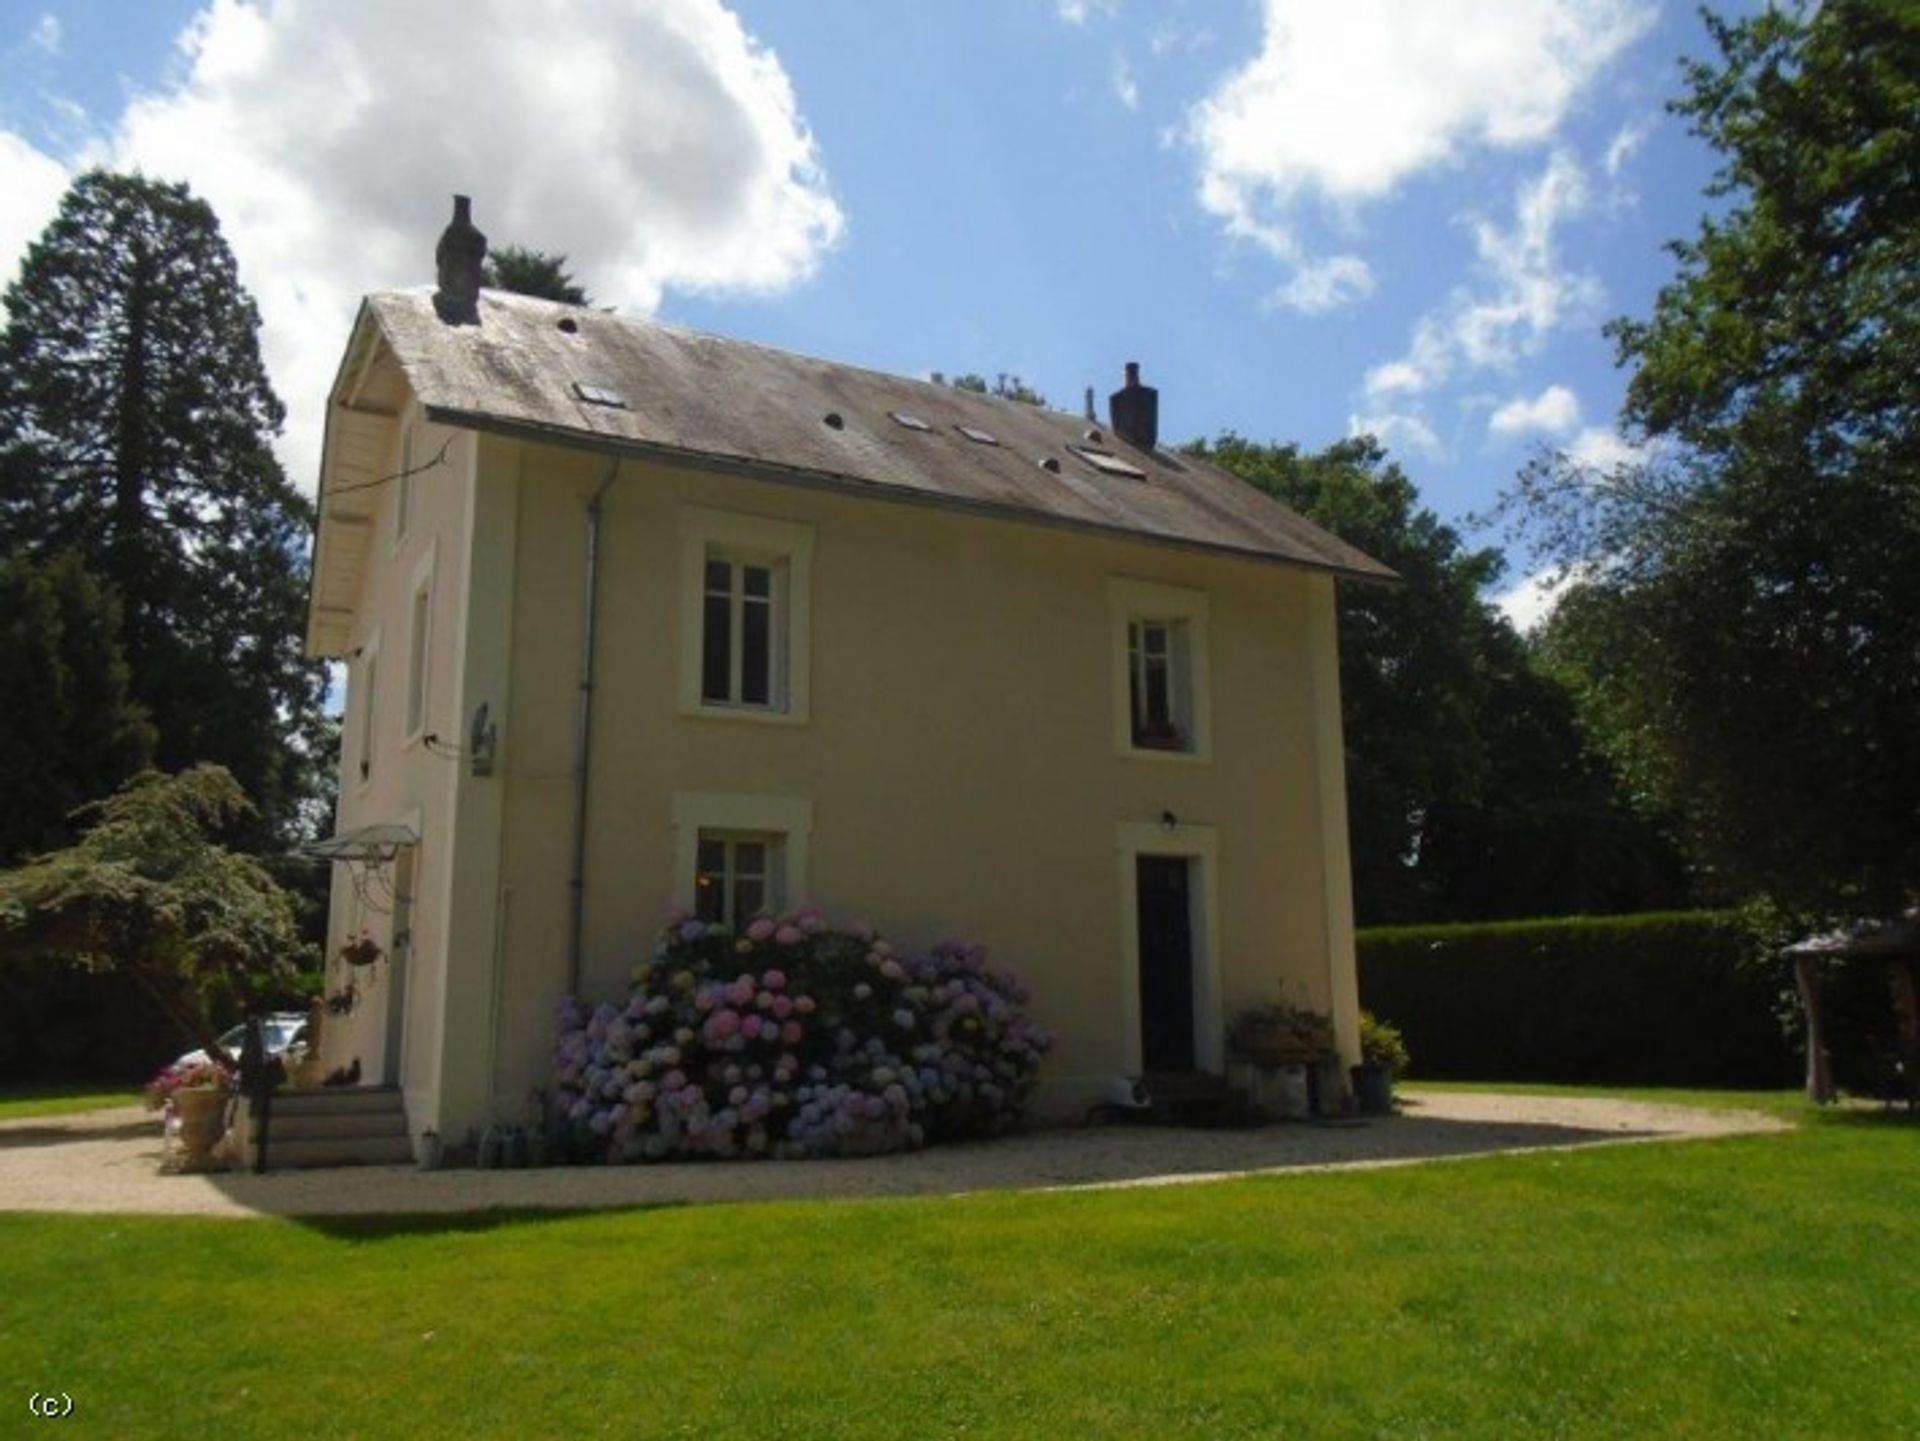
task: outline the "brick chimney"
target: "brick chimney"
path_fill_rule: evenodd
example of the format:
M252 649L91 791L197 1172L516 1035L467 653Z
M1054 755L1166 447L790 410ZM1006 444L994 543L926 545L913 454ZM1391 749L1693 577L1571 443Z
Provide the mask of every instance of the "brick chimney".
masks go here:
M443 322L451 325L479 323L477 303L487 245L486 238L472 223L470 197L455 194L452 219L440 237L435 251L437 286L433 299L436 310Z
M1110 429L1123 439L1141 450L1150 452L1155 449L1157 441L1158 398L1157 389L1140 384L1138 362L1130 361L1125 364L1125 386L1109 396Z

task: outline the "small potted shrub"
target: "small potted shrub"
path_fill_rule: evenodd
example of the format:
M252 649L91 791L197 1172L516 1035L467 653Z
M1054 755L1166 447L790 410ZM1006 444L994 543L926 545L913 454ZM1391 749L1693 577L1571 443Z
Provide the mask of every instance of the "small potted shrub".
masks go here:
M1393 1109L1393 1082L1396 1074L1404 1074L1409 1064L1409 1054L1400 1030L1392 1024L1381 1020L1363 1009L1360 1019L1361 1064L1352 1068L1351 1073L1356 1101L1363 1115L1389 1115Z

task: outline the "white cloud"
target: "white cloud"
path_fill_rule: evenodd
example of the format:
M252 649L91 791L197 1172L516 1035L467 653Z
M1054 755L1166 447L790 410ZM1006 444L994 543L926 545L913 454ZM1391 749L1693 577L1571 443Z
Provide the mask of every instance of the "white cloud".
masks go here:
M1183 29L1175 24L1163 22L1155 27L1149 38L1149 51L1156 60L1178 51L1196 51L1205 47L1213 41L1213 32L1207 28Z
M1625 466L1638 465L1647 459L1647 449L1633 444L1608 427L1588 427L1577 434L1564 450L1568 458L1578 466L1603 472L1609 472Z
M1201 203L1234 233L1292 260L1297 249L1285 213L1301 196L1316 195L1344 208L1384 197L1420 171L1455 161L1468 147L1519 148L1550 142L1575 97L1613 57L1650 27L1657 8L1648 0L1296 0L1267 0L1262 50L1193 110L1188 128L1202 155Z
M1529 575L1493 597L1493 604L1517 630L1526 633L1533 631L1547 620L1564 597L1568 583L1568 572L1558 569L1546 569Z
M1271 305L1293 309L1306 314L1321 314L1363 298L1373 291L1375 282L1371 269L1359 256L1337 255L1322 261L1306 261L1300 264L1291 279L1268 298Z
M1114 57L1111 78L1112 88L1116 97L1125 108L1133 110L1138 108L1140 97L1137 81L1124 55L1116 53Z
M1371 434L1387 447L1404 453L1432 458L1444 458L1446 447L1426 420L1417 414L1404 412L1381 412L1370 414L1354 415L1349 418L1349 435Z
M1111 18L1116 11L1118 0L1057 0L1056 11L1061 20L1074 26L1084 26L1093 18Z
M321 8L285 0L212 0L181 38L182 77L174 88L134 99L110 145L86 158L187 182L214 206L263 315L265 357L291 417L281 455L300 486L316 477L321 407L360 294L375 289L432 282L432 249L456 191L474 196L476 221L492 240L561 252L598 301L646 313L666 289L775 291L806 278L844 229L785 70L719 0L558 0L536 7L510 0L337 0ZM19 202L18 176L56 196L66 176L17 138L0 134L0 192L10 196L0 224L0 265L45 223Z
M1578 397L1566 386L1550 385L1533 399L1517 398L1495 410L1489 420L1489 432L1496 436L1510 437L1535 432L1543 432L1550 435L1568 435L1578 427L1582 415Z
M1651 129L1650 123L1643 121L1633 121L1623 126L1614 136L1604 152L1603 166L1608 178L1618 178L1622 169L1640 149L1648 137Z
M1511 226L1503 227L1483 217L1471 221L1477 257L1475 275L1416 323L1406 355L1371 369L1364 383L1369 397L1428 392L1461 370L1504 370L1538 349L1554 330L1593 314L1605 298L1596 276L1560 267L1554 233L1563 220L1582 212L1590 201L1583 171L1569 153L1558 151L1540 175L1519 187Z
M56 56L61 53L63 34L62 24L53 13L43 13L30 32L29 41L32 46L50 56Z
M0 289L12 282L26 247L36 239L53 217L69 179L65 167L16 134L0 130L0 194L8 197L4 206L0 206Z

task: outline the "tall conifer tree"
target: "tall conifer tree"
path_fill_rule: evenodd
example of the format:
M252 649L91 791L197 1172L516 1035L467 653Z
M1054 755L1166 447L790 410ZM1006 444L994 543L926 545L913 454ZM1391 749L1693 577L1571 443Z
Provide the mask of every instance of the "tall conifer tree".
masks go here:
M182 185L95 170L76 179L5 295L6 325L0 336L0 553L44 555L72 548L117 594L132 696L148 713L158 735L154 761L171 771L205 760L225 765L258 802L270 830L290 826L311 788L325 677L300 654L311 505L290 485L270 447L285 414L264 373L258 338L259 320L211 209Z

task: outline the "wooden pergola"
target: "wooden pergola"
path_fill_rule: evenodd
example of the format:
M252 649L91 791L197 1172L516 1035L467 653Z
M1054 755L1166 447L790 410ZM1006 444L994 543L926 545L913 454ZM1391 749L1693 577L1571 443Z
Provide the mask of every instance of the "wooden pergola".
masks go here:
M1920 908L1890 920L1865 921L1847 929L1809 937L1785 949L1794 962L1796 985L1806 1025L1807 1062L1805 1091L1809 1099L1822 1104L1833 1102L1835 1094L1822 1020L1820 967L1823 961L1838 959L1885 965L1898 1029L1906 1097L1910 1107L1920 1100Z

